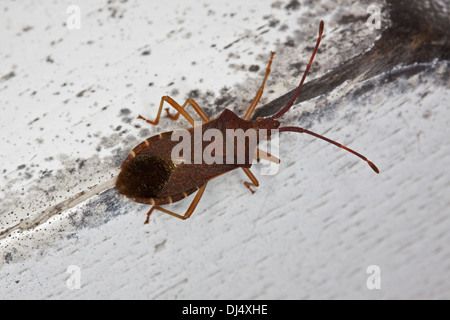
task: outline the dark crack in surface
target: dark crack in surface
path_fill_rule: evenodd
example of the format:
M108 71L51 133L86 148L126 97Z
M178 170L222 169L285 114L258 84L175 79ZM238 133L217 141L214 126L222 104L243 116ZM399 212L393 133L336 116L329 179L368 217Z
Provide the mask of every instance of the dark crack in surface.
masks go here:
M346 81L357 79L361 82L385 73L387 74L386 78L391 81L404 74L412 75L423 71L428 67L426 63L430 63L436 60L449 60L450 44L448 32L450 28L450 17L444 13L449 11L442 8L434 1L395 1L387 2L387 9L392 23L382 34L371 49L347 61L320 77L311 81L306 80L296 103L309 100L328 93ZM255 112L253 119L274 114L284 106L292 97L296 88L260 108Z

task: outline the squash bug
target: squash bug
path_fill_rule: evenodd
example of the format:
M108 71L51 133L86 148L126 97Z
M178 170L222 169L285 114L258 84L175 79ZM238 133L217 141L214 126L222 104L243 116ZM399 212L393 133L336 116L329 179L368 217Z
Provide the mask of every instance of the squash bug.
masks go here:
M121 166L121 170L116 181L118 192L138 202L153 205L148 213L145 223L149 221L150 214L156 209L182 219L187 219L192 215L204 192L208 181L222 174L241 168L250 180L243 183L253 193L252 187L259 187L259 182L250 170L254 151L260 157L279 164L279 159L254 147L246 153L244 160L240 163L217 163L209 164L204 161L200 163L175 163L171 157L173 149L178 142L171 139L174 131L156 135L144 141L134 148ZM318 38L313 52L299 84L291 100L279 111L274 115L264 118L250 119L262 95L265 84L269 74L274 54L272 51L263 81L255 97L242 119L231 111L227 109L217 118L211 120L198 104L192 99L188 99L181 106L169 96L162 97L155 121L148 120L139 115L139 118L153 125L158 125L164 101L176 110L178 114L172 115L166 107L168 117L176 121L180 114L194 126L187 130L190 135L194 135L196 130L206 131L210 129L218 130L226 135L226 129L254 129L257 133L264 129L268 131L276 129L280 132L295 132L308 134L326 141L352 153L368 163L375 172L379 173L378 168L364 156L347 147L325 137L300 127L280 127L281 123L277 120L290 109L296 100L320 44L324 27L324 21L320 21ZM198 192L183 216L161 207L160 205L173 203L185 198L194 192ZM204 122L195 128L193 119L185 109L189 103ZM201 145L201 151L205 149L206 145L203 141ZM228 149L224 150L221 156L225 157ZM250 146L246 141L246 147Z

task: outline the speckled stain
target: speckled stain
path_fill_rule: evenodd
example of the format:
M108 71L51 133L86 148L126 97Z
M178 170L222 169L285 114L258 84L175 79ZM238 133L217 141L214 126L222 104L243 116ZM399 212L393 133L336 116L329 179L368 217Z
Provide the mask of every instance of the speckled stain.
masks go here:
M0 78L0 82L7 81L16 76L15 72L13 71L9 72L9 73L5 75Z
M252 100L254 92L245 97L242 91L242 85L235 84L232 89L225 87L220 90L219 96L215 96L214 92L208 91L204 92L201 88L191 89L184 98L194 98L213 117L218 114L225 108L235 107L243 108ZM107 160L103 158L102 162L108 162L111 167L118 166L128 153L128 146L136 144L139 139L130 134L126 135L128 129L118 130L120 126L116 126L116 131L121 131L107 136L94 135L98 140L96 149L99 153L104 149L112 149L113 156ZM86 164L92 162L88 159L76 159L78 166L69 165L66 169L58 170L54 175L51 170L39 170L40 180L45 178L55 180L45 182L46 189L36 188L45 193L50 200L52 192L66 185L66 178L73 179L72 175L79 172ZM341 70L345 64L335 69L334 73L341 76L334 86L329 86L330 78L336 78L332 75L327 74L305 85L301 96L300 101L313 98L325 92L333 89L338 83L342 83L346 78L341 75L347 74ZM315 121L319 121L323 114L332 112L334 104L328 104L326 100L320 103L325 107L318 106L314 112L306 112L302 114L302 122L307 129ZM24 164L17 167L18 171L25 169L25 173L17 172L18 178L31 179L35 173L38 163L31 163L28 167ZM133 123L137 123L134 112L129 108L122 108L119 115L125 127ZM307 61L299 61L288 65L289 73L292 77L298 77ZM255 117L264 114L269 110L273 112L282 105L279 98L260 109ZM257 34L262 35L266 27L276 29L279 25L279 21L268 16L263 18L268 21L267 25L257 28ZM359 22L364 22L364 17L358 17L350 15L343 15L338 22L345 24ZM95 225L93 216L88 218L88 212L83 212L83 218L75 225L76 229L81 226ZM107 8L111 18L122 18L126 10L113 6ZM373 89L374 85L370 82L353 91L355 97ZM238 69L264 73L264 69L257 65L251 64L250 66L242 65ZM96 90L91 86L74 94L78 98L85 98L87 93L95 94ZM293 46L298 40L294 37L287 41L277 50L282 54L285 49ZM399 73L407 72L404 75L411 75L424 70L424 66L419 65L415 68L411 68ZM294 0L285 6L286 11L298 10L300 4ZM236 43L245 38L254 37L252 32L226 46L222 49L227 50ZM2 77L0 81L7 81L16 76L16 72L12 71ZM148 129L141 129L139 137L143 138L151 133ZM45 114L29 122L28 125L33 125L46 116ZM143 49L139 53L144 56L150 55L150 49ZM13 197L9 199L9 203L16 203L21 197ZM387 79L395 79L397 73L389 73ZM280 71L271 73L276 78L280 77ZM53 58L48 54L46 62L53 62ZM312 47L306 45L306 51L311 51ZM353 72L350 78L355 78L358 74ZM25 31L30 31L34 27L27 27ZM107 202L112 198L107 196L104 200ZM355 70L352 65L348 65L349 69ZM68 86L65 81L61 87ZM231 64L230 69L237 69ZM312 88L316 88L313 92L309 92ZM293 34L299 34L294 29ZM81 177L87 175L81 172ZM12 210L6 206L6 211ZM319 84L321 81L328 85ZM134 127L141 127L139 123ZM178 92L177 88L171 90ZM70 173L68 177L64 172ZM69 158L65 163L70 163ZM383 43L380 39L377 43ZM39 208L45 208L42 204ZM283 31L287 30L283 26ZM54 158L49 156L49 160ZM302 39L306 38L303 34ZM175 83L171 82L169 86ZM102 110L106 110L106 106Z
M120 215L128 213L128 206L124 206L120 200L120 196L114 188L112 188L91 200L88 205L83 207L79 213L79 211L71 213L68 216L70 222L75 230L80 230L84 228L97 228L114 218Z

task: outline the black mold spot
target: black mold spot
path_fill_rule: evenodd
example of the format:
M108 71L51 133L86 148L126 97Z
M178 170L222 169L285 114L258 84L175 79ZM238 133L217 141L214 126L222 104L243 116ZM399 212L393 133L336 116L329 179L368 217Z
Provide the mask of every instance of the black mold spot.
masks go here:
M4 257L5 262L8 264L11 262L12 262L13 258L12 254L13 253L9 252L5 254Z
M303 67L304 63L302 62L298 62L289 65L291 70L292 70L293 68L294 72L293 76L296 77L302 74L304 70L303 71Z
M195 89L196 90L192 90L188 93L187 97L188 95L188 98L193 99L197 99L200 95L199 90Z
M125 116L131 113L131 110L127 108L124 108L120 110L120 116Z
M232 103L237 99L228 93L229 88L225 87L221 89L220 92L222 96L218 98L214 101L214 105L217 107L220 107L224 105L225 103L230 104Z
M0 81L6 81L10 79L15 76L16 76L16 75L14 71L11 71L11 72L0 78Z
M81 169L85 164L86 160L82 159L77 159L76 162L78 162L78 169Z
M149 129L145 128L143 130L142 128L139 132L139 137L149 137L150 133Z
M273 28L277 26L280 22L279 20L274 19L270 21L269 22L269 27Z
M294 40L290 39L288 40L284 43L285 46L290 47L295 47L295 44Z
M338 22L338 23L343 24L351 24L357 22L364 22L367 20L367 16L361 16L349 15L345 15L341 17L341 18Z
M66 237L66 239L70 240L71 239L78 239L78 235L75 233L70 233L72 234L68 234Z
M129 124L133 121L133 118L129 117L124 117L122 120L124 123Z
M295 10L299 9L300 5L300 3L296 0L291 0L285 7L285 9L290 10Z
M423 118L425 119L429 119L431 117L432 113L430 110L426 110L422 115Z
M377 39L371 49L351 58L320 77L305 83L301 94L295 102L305 101L329 92L347 80L356 78L363 75L360 82L382 74L384 82L379 85L383 85L396 79L400 76L411 76L429 68L428 63L435 60L449 60L450 44L445 25L447 17L439 11L431 10L423 10L422 2L416 1L392 1L387 1L387 8L391 22L386 29L382 31L381 38ZM275 113L291 99L295 89L289 92L258 109L252 117L266 116ZM396 68L399 66L410 66L407 68ZM312 51L312 47L306 50Z
M23 33L24 32L27 32L33 29L33 27L31 26L26 26L22 28Z
M283 26L282 24L278 30L282 32L286 31L288 28L289 27L285 24L283 24Z
M111 153L112 153L113 165L116 167L120 167L129 154L130 149L115 148L117 149L113 149Z
M150 50L145 50L147 51L144 51L140 54L144 56L150 55L151 51L150 53Z
M27 124L30 125L39 120L39 117L36 118Z
M261 68L257 65L252 65L249 67L249 71L254 72L260 71L258 70Z
M118 135L116 134L114 134L110 136L105 136L101 137L100 142L98 146L98 148L102 148L109 149L115 146L116 146L118 139Z
M77 98L78 96L78 98L83 96L85 92L89 90L90 89L85 89L81 91L76 95Z

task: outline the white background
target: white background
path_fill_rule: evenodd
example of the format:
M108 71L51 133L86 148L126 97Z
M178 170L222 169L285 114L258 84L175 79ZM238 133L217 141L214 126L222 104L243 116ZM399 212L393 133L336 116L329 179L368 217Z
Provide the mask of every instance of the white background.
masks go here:
M428 65L429 71L383 84L383 76L373 79L374 89L356 97L348 93L361 83L347 83L323 96L297 105L284 119L288 125L305 125L300 115L327 103L334 105L308 120L309 129L341 142L367 156L381 169L378 176L361 160L320 140L294 133L281 135L281 164L275 176L257 175L261 185L253 196L242 183L246 178L239 170L211 181L194 215L186 222L156 211L147 226L143 224L149 206L137 204L116 194L114 188L54 217L33 230L13 232L0 240L0 298L60 298L237 299L359 298L375 299L398 298L450 298L449 203L449 82L443 78L449 65L438 62ZM292 65L301 61L305 67L316 39L320 19L325 21L324 39L308 79L318 77L352 57L369 49L382 31L369 29L365 24L367 3L331 2L323 0L311 6L304 2L296 10L286 9L287 1L228 1L223 3L202 1L126 2L59 2L37 1L3 2L0 6L0 101L1 187L0 230L5 230L94 185L110 179L134 145L157 133L188 125L186 121L172 122L165 117L157 128L136 119L138 114L153 118L162 95L170 95L181 104L192 90L198 90L198 101L213 118L226 107L242 115L259 87L271 49L277 52L261 105L293 89L301 74ZM81 11L81 30L71 30L66 27L68 5L77 4ZM381 268L381 290L368 290L366 268L374 264ZM81 289L68 289L66 271L71 265L79 266ZM169 207L180 214L188 207L189 199ZM342 17L349 15L364 17L344 24ZM227 98L223 106L217 100Z

